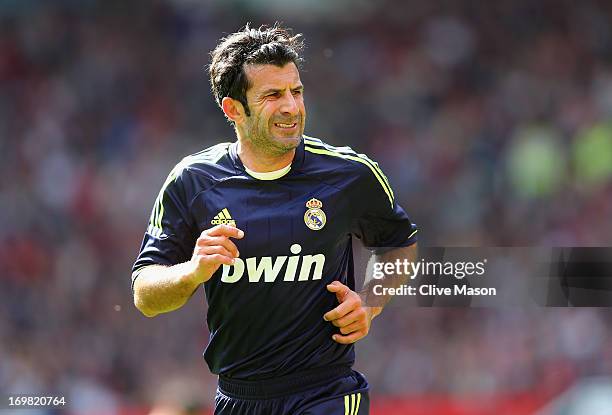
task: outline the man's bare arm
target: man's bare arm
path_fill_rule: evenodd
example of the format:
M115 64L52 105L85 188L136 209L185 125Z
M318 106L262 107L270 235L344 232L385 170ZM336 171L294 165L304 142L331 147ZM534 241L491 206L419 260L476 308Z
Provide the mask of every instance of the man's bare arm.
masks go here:
M144 268L139 272L134 282L134 304L146 317L153 317L159 314L175 310L184 305L201 283L195 276L194 269L192 261L171 266L152 265Z
M134 284L134 304L146 317L153 317L159 314L175 310L183 306L192 295L199 285L209 280L222 264L232 265L239 254L237 248L230 238L240 239L244 236L244 232L234 227L225 225L219 225L203 232L197 240L191 260L184 263L171 266L151 265L136 271L137 275Z
M372 319L382 312L385 305L391 300L392 296L388 295L374 295L373 290L373 285L381 285L386 288L396 288L408 282L410 275L406 274L400 275L392 275L386 276L382 279L372 279L371 277L365 281L364 286L360 294L366 306L370 306L372 315ZM373 256L374 262L393 263L398 259L402 261L405 259L411 262L415 262L418 255L418 245L415 243L407 247L394 249L384 254Z

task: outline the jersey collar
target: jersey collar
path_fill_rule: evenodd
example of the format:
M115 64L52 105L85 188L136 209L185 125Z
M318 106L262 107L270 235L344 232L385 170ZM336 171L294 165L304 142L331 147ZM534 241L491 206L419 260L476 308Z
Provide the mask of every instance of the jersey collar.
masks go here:
M286 177L291 175L300 170L303 164L304 158L304 139L302 138L297 148L295 153L294 158L291 164L291 168L287 174L281 177ZM237 173L241 173L249 177L252 177L246 171L245 167L239 157L237 153L237 142L233 142L229 147L229 155L232 162L237 172Z

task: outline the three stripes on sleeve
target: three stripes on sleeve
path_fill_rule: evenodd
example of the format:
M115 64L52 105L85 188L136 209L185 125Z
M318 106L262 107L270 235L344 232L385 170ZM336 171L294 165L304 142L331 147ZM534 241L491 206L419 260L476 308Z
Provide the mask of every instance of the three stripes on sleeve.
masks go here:
M361 393L355 393L357 394L344 395L344 404L345 410L344 415L357 415L359 411L359 407L361 399Z

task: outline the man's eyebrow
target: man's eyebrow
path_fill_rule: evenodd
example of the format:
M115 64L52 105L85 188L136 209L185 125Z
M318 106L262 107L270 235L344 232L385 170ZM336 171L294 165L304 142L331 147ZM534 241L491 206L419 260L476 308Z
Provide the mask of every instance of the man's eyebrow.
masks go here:
M261 92L260 95L267 95L271 93L275 93L283 91L283 89L274 88L270 88ZM298 90L303 90L304 88L305 87L301 84L297 86L290 89L293 91Z
M282 91L280 90L282 89L278 89L270 88L271 89L267 89L261 92L260 95L266 95L270 93L274 93Z

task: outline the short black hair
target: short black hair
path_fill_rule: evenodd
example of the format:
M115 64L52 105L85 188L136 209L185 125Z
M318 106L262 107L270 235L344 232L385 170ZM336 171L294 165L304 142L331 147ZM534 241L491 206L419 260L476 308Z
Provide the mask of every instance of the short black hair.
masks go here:
M298 68L303 60L300 56L303 47L302 34L293 35L292 30L288 28L282 28L278 22L271 27L261 26L256 29L250 27L248 23L243 29L224 38L220 42L211 53L212 60L209 69L212 92L219 107L224 97L230 97L241 102L245 109L246 114L250 116L250 111L247 103L246 92L250 86L244 68L244 64L270 64L281 67L292 61Z

